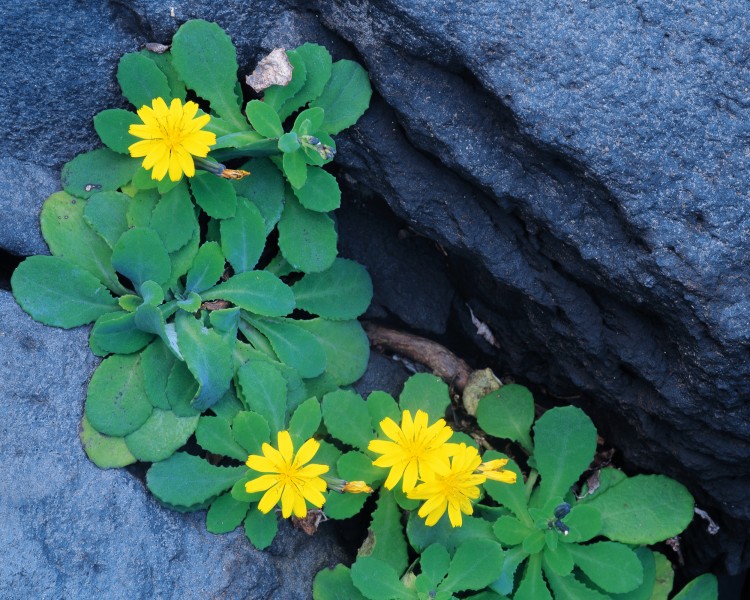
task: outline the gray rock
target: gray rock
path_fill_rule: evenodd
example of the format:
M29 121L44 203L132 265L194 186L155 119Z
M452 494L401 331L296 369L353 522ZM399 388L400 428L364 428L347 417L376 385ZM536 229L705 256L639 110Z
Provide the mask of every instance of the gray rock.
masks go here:
M98 362L87 348L87 328L66 331L45 327L31 320L15 303L9 293L0 290L0 411L0 437L3 449L3 467L0 471L0 594L1 598L77 599L100 598L228 598L240 600L309 599L313 574L345 559L344 555L326 525L312 538L284 523L269 553L253 549L241 530L215 537L205 529L205 513L181 514L160 506L139 480L123 469L101 470L87 460L78 440L78 428L88 380Z

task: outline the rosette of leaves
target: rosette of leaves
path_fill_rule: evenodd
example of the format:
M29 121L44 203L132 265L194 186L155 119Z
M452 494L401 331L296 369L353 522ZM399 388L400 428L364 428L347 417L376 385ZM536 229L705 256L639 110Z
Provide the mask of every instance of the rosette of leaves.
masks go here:
M477 411L478 423L487 434L515 442L527 452L530 472L525 482L517 464L512 461L507 465L519 475L515 484L485 483L487 496L477 507L478 518L467 520L472 536L496 540L506 549L501 575L488 585L488 591L513 600L555 598L603 599L608 598L651 598L657 584L657 555L643 546L677 536L690 523L693 513L693 499L684 486L664 476L640 475L630 477L611 467L598 472L598 485L584 486L579 497L571 489L588 469L596 453L597 435L593 422L576 407L552 408L534 423L534 403L531 393L523 386L507 385L481 399ZM407 528L410 542L420 553L439 540L450 547L465 533L450 532L443 522L430 529L412 513ZM498 453L487 453L486 458L501 457Z
M327 162L309 141L299 149L305 157L306 184L288 183L282 157L290 148L270 135L262 119L244 117L234 46L218 25L191 20L176 33L170 53L130 53L121 59L116 76L126 98L137 108L156 98L193 98L211 110L210 128L218 137L215 151L251 158L243 164L253 175L241 181L229 181L204 170L188 181L155 181L126 150L135 139L126 132L138 116L123 109L106 110L95 117L95 127L106 147L78 156L62 169L63 190L44 202L40 227L53 255L28 257L15 271L11 282L17 301L35 320L66 329L95 322L89 339L93 353L105 358L91 379L81 433L88 456L101 467L121 466L139 460L154 462L166 459L194 433L199 415L233 396L243 402L252 384L242 366L250 360L267 363L282 375L294 403L356 381L366 366L369 346L357 318L367 308L372 292L369 276L360 265L337 257L337 234L329 212L338 206L341 194L333 176L320 168ZM330 135L354 123L367 107L371 93L365 70L347 60L334 63L325 48L307 43L295 51L297 68L289 87L267 90L268 104L286 119L312 103L290 126L290 133L313 134L333 146Z

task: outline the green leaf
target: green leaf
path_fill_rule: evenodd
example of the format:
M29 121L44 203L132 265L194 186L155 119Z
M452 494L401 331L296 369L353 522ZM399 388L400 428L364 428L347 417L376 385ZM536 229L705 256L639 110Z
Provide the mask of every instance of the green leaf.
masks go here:
M280 138L284 133L282 125L279 116L272 106L268 103L257 100L251 100L246 107L246 111L247 117L253 129L266 138Z
M234 418L244 407L237 397L234 391L234 387L230 387L228 391L217 403L212 406L211 410L216 416L221 418L231 424Z
M573 506L568 516L564 518L564 522L569 528L569 534L563 538L565 542L572 543L578 543L588 541L601 533L602 525L602 520L601 515L597 509L587 504Z
M198 391L198 383L193 376L184 362L176 360L168 379L166 393L171 408L177 415L187 417L199 414L201 413L192 406L192 402Z
M318 212L328 212L340 208L341 192L335 177L322 169L317 167L307 167L307 176L304 184L300 187L293 187L294 194L302 205L307 209Z
M319 427L321 420L321 413L320 404L316 398L310 398L297 407L290 420L288 429L294 443L295 447L297 447L312 437Z
M598 510L602 518L601 534L612 540L628 544L653 544L675 536L682 532L692 520L694 503L691 495L683 485L667 477L656 475L639 475L627 479L594 498L586 505Z
M238 130L248 129L247 124L240 111L240 100L235 93L238 67L236 57L236 52L230 38L217 24L196 19L185 22L174 35L171 49L173 65L188 88L194 90L196 94L210 103L212 110Z
M221 299L226 300L252 313L264 316L283 316L288 314L295 308L293 291L277 277L265 271L252 271L238 274L201 294L203 300L214 300Z
M446 410L450 404L450 399L448 387L439 377L426 373L419 373L410 377L405 383L399 398L399 403L402 410L410 410L414 415L418 409L428 413L430 424L445 416Z
M561 576L566 576L570 574L574 567L574 563L570 549L574 544L558 544L554 549L548 544L543 551L543 557L545 569L550 568L557 574ZM548 529L548 533L552 533Z
M179 417L172 412L154 408L153 412L142 426L125 437L125 441L129 450L138 460L148 462L158 462L166 459L178 449L185 444L194 431L198 422L198 417Z
M281 361L293 368L304 378L310 378L318 376L326 369L326 356L323 348L315 336L297 325L300 322L289 319L261 319L251 319L251 324L267 337L274 351Z
M270 432L268 423L260 414L249 411L240 411L235 417L232 424L232 430L235 441L239 444L246 450L248 455L253 454L261 454L262 443L269 443L270 439Z
M279 139L278 148L281 152L286 153L294 152L300 148L300 145L298 135L295 133L291 132L282 135Z
M283 171L293 189L300 188L305 185L307 179L308 169L303 151L299 149L293 152L284 153L282 160Z
M103 361L95 371L89 384L85 408L85 415L92 426L98 431L106 435L121 437L133 432L143 425L152 413L153 407L146 397L140 365L140 355L113 355Z
M276 85L271 86L264 91L264 102L278 112L282 119L286 119L296 108L291 109L288 114L282 113L281 109L285 103L301 90L306 80L306 70L305 61L295 50L285 52L293 68L292 79L286 86Z
M265 247L266 237L265 222L258 208L253 204L241 198L238 198L235 216L221 221L220 226L222 251L236 273L250 271L255 267Z
M314 133L319 129L323 122L325 111L320 108L312 108L300 112L295 119L292 131L300 135L306 135Z
M219 136L216 143L211 147L213 153L217 150L230 148L235 149L239 148L245 150L249 147L253 147L257 148L264 147L269 147L273 148L273 144L263 136L254 131L241 131Z
M440 591L456 592L466 590L480 590L496 580L501 574L504 555L502 548L498 543L487 540L478 539L476 540L468 540L458 547L451 561L448 573L444 581L439 587Z
M161 340L155 339L141 354L141 367L143 378L144 389L147 397L154 407L166 410L171 409L167 393L168 380L176 360L175 356Z
M127 214L128 227L148 227L150 223L151 215L156 204L161 195L155 190L145 190L138 193L131 198Z
M596 429L588 416L581 410L573 406L552 408L538 419L534 428L534 456L541 481L537 506L541 506L551 498L565 495L593 460L596 449L597 439Z
M614 542L605 541L586 545L573 544L567 545L574 561L585 575L595 584L608 593L622 593L629 592L637 588L643 582L643 568L636 554L627 546Z
M606 600L610 598L589 587L579 580L573 575L562 577L550 570L545 570L545 575L556 598L568 598L578 600Z
M345 386L358 380L365 372L369 357L369 341L359 322L355 320L349 321L330 321L323 319L314 319L305 321L298 321L297 325L304 328L315 336L322 345L326 355L326 372L338 386Z
M219 534L231 532L239 526L245 518L248 512L249 504L245 502L238 501L233 498L229 491L216 499L211 505L206 516L206 527L208 531L215 534Z
M435 543L426 548L422 553L420 559L420 564L422 572L431 583L432 589L436 588L445 577L448 571L450 564L450 556L447 550L439 543Z
M408 556L408 549L403 526L401 522L401 512L392 494L385 491L381 491L368 531L368 535L358 553L358 557L369 556L382 561L390 565L396 573L402 573L406 570L409 563ZM339 474L347 480L340 467ZM340 464L348 454L346 454L339 460ZM369 461L364 455L359 455ZM442 550L447 555L447 551ZM360 477L356 479L364 479Z
M185 313L180 313L175 320L178 344L188 368L199 384L198 394L191 403L198 410L202 411L210 407L228 391L233 374L232 359L234 339L228 340L214 331L203 326L200 321Z
M513 596L513 600L552 600L552 596L542 576L541 567L541 563L538 557L531 557L529 563L516 592ZM559 596L559 598L574 598L579 599L574 595L572 596Z
M80 438L85 452L89 459L97 466L102 469L123 467L133 463L137 460L127 448L124 438L108 436L100 433L93 428L84 414L81 421Z
M75 265L87 270L115 293L126 293L125 289L120 285L111 263L112 251L104 239L85 222L84 215L88 201L75 198L64 192L60 192L50 196L45 202L40 217L41 231L53 255L63 258Z
M90 343L92 350L96 348L95 355L102 356L110 353L129 354L142 349L153 339L152 335L137 328L135 321L135 313L114 312L102 315L97 320L90 334Z
M297 58L301 59L306 76L302 85L294 91L294 95L287 100L279 111L280 116L285 119L298 109L320 96L331 76L332 59L330 53L322 46L310 43L306 43L294 51Z
M121 109L107 109L97 114L93 119L94 127L104 145L115 152L122 154L129 155L129 146L136 142L137 138L128 133L130 125L141 123L140 119L135 113Z
M144 282L150 280L162 285L169 279L172 268L170 258L161 240L155 231L145 228L133 228L122 234L112 251L112 265L120 273L126 277L139 289Z
M212 465L204 459L179 451L166 460L153 464L146 474L146 482L149 489L159 500L175 506L188 507L205 502L209 499L222 493L231 488L238 479L245 475L247 467L221 467Z
M198 224L197 220L187 185L184 180L160 198L152 212L150 226L159 236L167 252L174 252L185 246L193 236L194 231Z
M229 422L222 418L217 416L201 416L195 431L196 439L197 443L205 450L213 454L217 454L230 457L243 462L247 460L248 452L235 442Z
M190 179L190 188L197 203L207 215L215 219L225 219L233 217L236 213L237 201L235 189L232 184L227 180L208 173L197 173L195 177Z
M143 49L140 53L157 65L157 66L167 78L171 92L169 97L174 98L178 98L184 102L186 95L186 89L184 84L180 79L172 63L171 53L169 51L159 54Z
M371 600L416 600L416 594L409 592L399 579L398 573L388 564L380 560L369 557L359 557L351 567L351 572L353 583L365 597Z
M332 220L328 215L307 210L301 206L293 194L287 193L284 209L278 225L279 235L279 247L284 258L297 270L308 273L325 271L333 264L337 253L337 234Z
M386 418L391 418L394 422L399 423L401 418L401 414L396 402L390 394L380 391L374 391L368 396L366 404L370 415L372 428L376 432L380 432L380 422Z
M128 228L127 215L130 204L130 198L124 194L117 192L100 192L92 195L85 204L83 211L84 218L87 224L102 237L109 247L113 247L119 238ZM108 274L112 272L111 266L107 264L106 269ZM78 239L79 245L82 240ZM111 254L107 253L108 259Z
M356 451L351 451L343 454L337 461L337 471L342 479L349 481L353 481L362 480L373 487L377 487L386 477L388 473L387 470L374 466L371 459L366 455Z
M369 105L372 92L367 72L357 63L349 60L340 60L332 65L331 75L320 97L309 106L324 108L325 116L321 130L331 134L335 134L352 125L363 115Z
M115 191L130 181L139 165L138 160L117 153L105 148L77 155L73 160L64 165L61 175L62 188L70 194L79 198L87 198L96 192L109 191Z
M117 302L99 280L86 270L76 267L63 258L49 256L31 256L23 261L14 271L10 281L16 300L22 308L36 320L49 325L68 329L89 323L105 314L119 310Z
M409 516L406 529L409 542L417 552L421 552L428 546L434 543L440 543L450 552L454 552L457 547L466 541L472 539L485 539L496 543L496 539L492 531L492 524L484 519L463 515L463 523L461 527L452 528L447 515L443 517L432 527L426 526L423 518L419 517L415 509Z
M219 280L223 273L225 268L225 261L219 246L216 242L207 242L201 246L189 271L188 271L185 290L188 292L195 292L199 293L211 287Z
M716 576L712 574L704 574L690 581L672 600L717 600L718 596L718 584Z
M362 509L367 499L367 494L357 494L341 493L334 491L330 491L325 494L326 500L323 510L328 518L338 520L350 518L359 513Z
M518 442L526 449L530 451L533 447L530 436L530 432L534 417L534 399L527 387L515 384L508 384L503 386L480 399L477 409L477 419L480 426L487 433L493 436Z
M255 508L252 508L249 512L245 522L245 531L246 535L255 548L262 550L270 546L278 530L278 521L274 510L265 515Z
M499 578L488 587L499 594L510 594L513 590L516 584L515 575L518 568L528 557L528 554L524 552L522 546L517 546L507 550L506 553L501 574Z
M358 393L348 390L339 390L325 395L322 402L322 409L323 419L330 434L339 440L361 450L366 452L369 443L375 436L370 424L370 417L365 403Z
M200 239L200 227L196 224L192 236L186 245L177 251L170 254L171 270L171 276L167 282L163 287L168 290L176 287L181 288L181 285L178 286L179 281L188 271L192 265L199 249Z
M152 60L139 53L129 53L122 56L118 64L117 79L123 94L137 110L146 105L151 106L152 100L161 97L168 105L171 98L171 90L167 78Z
M523 523L513 516L507 515L499 517L493 526L493 531L498 540L505 546L514 546L520 544L535 530L528 525Z
M277 432L285 429L287 414L287 406L286 402L287 392L286 380L276 368L270 364L258 361L248 361L237 371L238 391L245 405L252 411L256 412L266 420L272 431Z
M654 552L655 566L655 583L654 588L649 600L667 600L668 597L673 587L674 573L674 569L672 563L662 554L658 552Z
M330 268L320 273L309 273L292 286L294 293L297 307L311 313L333 320L347 320L357 318L368 308L373 292L371 279L363 266L351 260L336 258Z
M643 547L633 549L640 562L643 570L643 581L638 587L630 592L622 594L612 594L610 595L613 600L660 600L657 595L652 596L652 592L655 592L656 574L656 564L653 552L647 548ZM662 600L666 600L666 595L665 593Z
M522 541L522 547L526 553L532 555L541 551L545 545L545 533L540 530L534 530Z
M313 583L313 600L365 600L365 597L355 588L351 578L351 574L350 569L342 564L338 564L332 569L325 569L318 572L315 577Z
M284 180L282 175L273 163L265 158L256 158L245 163L242 168L251 172L251 176L232 182L237 195L245 198L256 205L264 219L267 234L272 231L281 216L284 204Z

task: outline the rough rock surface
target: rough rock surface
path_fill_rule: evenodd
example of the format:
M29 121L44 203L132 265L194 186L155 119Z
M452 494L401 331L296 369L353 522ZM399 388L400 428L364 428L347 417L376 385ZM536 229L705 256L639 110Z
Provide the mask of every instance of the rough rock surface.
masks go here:
M79 422L88 379L98 362L87 348L88 328L69 331L47 328L31 320L15 303L9 293L0 290L0 371L3 375L0 393L0 437L3 449L3 467L0 471L0 598L174 598L258 600L309 598L313 574L344 559L345 555L325 527L313 538L284 524L268 553L253 549L241 530L215 537L205 529L205 513L181 514L160 506L137 479L123 469L101 470L89 462L77 441Z
M346 0L234 3L115 0L102 5L67 1L53 9L16 2L3 3L0 39L4 61L0 108L8 134L0 143L3 157L54 168L97 143L90 120L103 107L122 106L114 76L118 56L148 41L167 42L180 22L197 16L219 22L237 42L243 74L265 50L308 40L326 44L338 58L354 56L368 67L376 93L371 109L356 128L339 137L338 164L374 202L382 200L411 228L439 243L447 254L448 276L457 294L450 320L440 308L432 321L406 308L414 301L408 288L379 303L383 311L415 329L439 333L458 322L496 368L562 396L578 396L604 434L636 469L669 473L684 482L723 528L718 536L697 541L702 569L721 562L734 573L750 564L750 402L750 349L748 153L749 106L745 3L734 0L683 5L637 1L612 3L559 0L552 5L511 0ZM499 349L477 338L465 305L493 330ZM0 224L0 246L18 253L34 241L20 243L5 222ZM10 199L35 216L46 195ZM12 172L0 169L0 183L6 188Z

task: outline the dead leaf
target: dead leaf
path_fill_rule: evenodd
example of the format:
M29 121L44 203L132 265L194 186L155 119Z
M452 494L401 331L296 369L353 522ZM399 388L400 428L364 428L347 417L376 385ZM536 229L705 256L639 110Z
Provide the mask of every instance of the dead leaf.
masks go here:
M277 48L259 62L252 74L246 77L246 82L256 93L260 92L273 85L286 86L292 79L293 68L283 48Z

